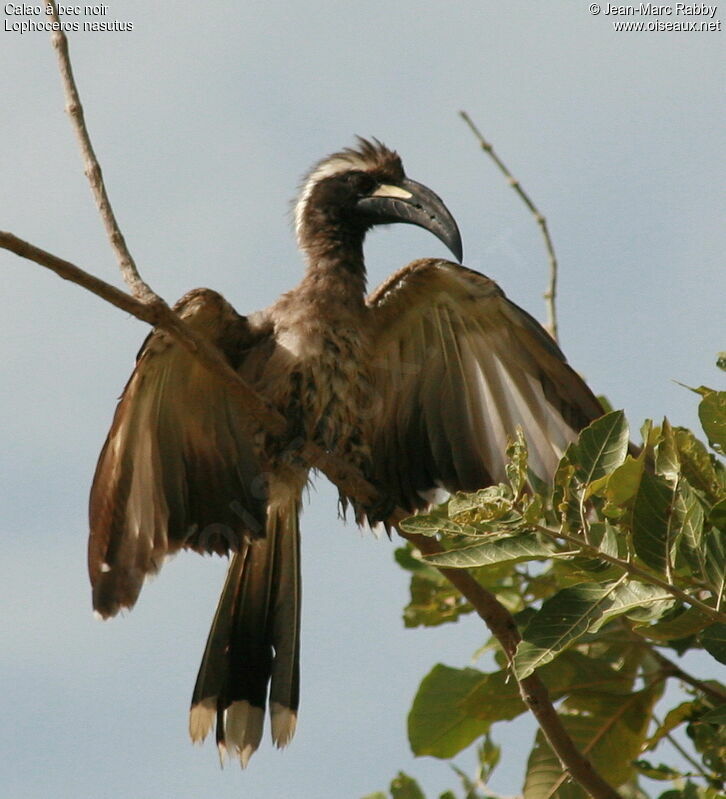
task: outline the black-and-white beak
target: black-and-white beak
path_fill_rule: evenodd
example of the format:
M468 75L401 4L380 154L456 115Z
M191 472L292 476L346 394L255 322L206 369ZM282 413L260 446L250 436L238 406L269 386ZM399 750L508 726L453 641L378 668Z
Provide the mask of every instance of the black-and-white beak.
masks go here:
M445 244L460 263L463 256L462 242L457 223L439 196L427 187L408 178L404 178L400 184L379 184L372 194L358 201L357 208L372 224L406 223L417 225L431 232Z

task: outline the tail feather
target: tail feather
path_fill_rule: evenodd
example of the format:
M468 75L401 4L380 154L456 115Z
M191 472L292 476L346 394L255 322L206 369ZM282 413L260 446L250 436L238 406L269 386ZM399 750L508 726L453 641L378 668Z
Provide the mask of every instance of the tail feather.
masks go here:
M299 698L300 557L299 550L298 500L293 499L269 511L266 538L247 544L233 557L208 638L193 695L189 723L190 737L196 742L205 739L216 719L216 736L221 758L228 753L239 758L243 768L260 743L268 697L268 686L273 741L278 746L285 746L294 734Z
M287 536L278 535L275 542L276 550L273 566L273 580L276 590L272 620L273 638L275 650L271 676L270 700L271 728L273 741L277 747L284 747L294 735L299 699L299 640L301 587L300 582L300 539L297 514L295 514L294 527Z

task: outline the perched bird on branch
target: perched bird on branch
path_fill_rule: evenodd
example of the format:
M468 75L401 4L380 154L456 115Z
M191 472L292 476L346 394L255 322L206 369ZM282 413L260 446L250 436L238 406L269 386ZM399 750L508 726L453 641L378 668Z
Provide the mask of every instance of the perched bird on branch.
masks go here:
M193 694L189 730L194 741L203 739L216 723L217 745L246 764L260 742L268 703L274 744L284 747L295 731L299 697L300 578L299 513L310 469L299 452L310 441L358 469L380 492L370 505L348 496L359 522L384 522L395 507L411 512L426 507L436 489L471 491L504 479L506 442L520 425L528 443L530 469L544 479L550 478L563 451L582 427L603 413L599 402L568 364L555 342L530 315L506 299L500 288L487 277L450 261L424 258L405 266L367 297L363 241L375 225L403 222L424 227L444 242L460 262L463 250L457 224L437 194L406 176L399 156L378 142L359 140L358 146L323 159L305 178L295 210L296 235L308 265L301 283L266 310L241 317L222 296L208 289L191 290L175 307L187 324L218 346L240 375L286 417L287 430L272 436L246 415L225 384L162 331L154 331L143 344L98 462L90 499L89 565L94 607L104 619L135 603L146 575L158 572L166 555L183 548L232 555Z

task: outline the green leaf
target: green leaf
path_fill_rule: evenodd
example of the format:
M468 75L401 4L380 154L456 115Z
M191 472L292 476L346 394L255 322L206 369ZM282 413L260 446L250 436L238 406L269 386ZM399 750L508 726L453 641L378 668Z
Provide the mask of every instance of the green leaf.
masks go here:
M667 418L664 418L660 433L660 440L655 449L655 465L656 473L669 481L674 482L677 480L680 474L680 461L678 454L674 432Z
M711 445L718 453L726 454L726 391L709 391L700 403L698 409L699 419Z
M485 723L487 727L495 722L511 720L527 710L521 698L517 681L513 678L508 667L489 674L481 673L479 683L474 685L468 695L460 701L459 707L467 716Z
M699 722L710 723L721 725L726 725L726 704L723 704L703 714L698 720Z
M617 585L610 597L611 606L603 612L602 618L592 626L590 631L595 632L605 623L620 615L625 615L630 619L640 625L661 618L669 609L673 607L676 601L672 594L664 588L631 580Z
M403 519L400 523L401 529L408 533L429 536L436 536L440 534L451 535L476 535L478 531L468 525L459 523L450 519L442 512L437 511L427 514L419 514Z
M618 541L619 530L607 520L603 522L595 522L590 525L590 540L597 545L599 551L611 557L617 557L619 552Z
M664 589L635 581L626 582L619 581L609 584L582 584L563 589L546 601L524 630L514 658L514 668L520 680L553 659L587 632L595 632L605 623L620 615L626 615L641 623L660 617L675 601L671 594Z
M652 706L659 692L647 689L617 699L600 702L595 713L574 715L560 714L563 724L579 750L587 757L605 780L616 787L628 781L634 773L632 762L640 753L650 719ZM587 796L581 789L572 790L574 786L566 786L567 778L558 759L540 730L536 735L535 746L528 761L526 781L524 788L524 799L538 799L582 797Z
M406 627L435 626L455 621L462 615L472 611L472 607L463 598L457 589L433 568L428 567L435 573L438 579L433 579L426 572L414 573L410 583L410 602L404 609L403 618Z
M726 623L716 623L711 625L702 631L700 636L701 642L706 650L717 660L722 663L726 664Z
M570 650L563 653L556 661L542 668L538 673L554 697L569 695L590 694L594 692L605 693L611 696L620 694L624 695L631 694L633 679L624 673L620 665L614 667L601 657L589 656L575 650Z
M411 599L403 613L405 627L430 626L437 626L444 623L455 621L462 615L472 612L473 608L464 599L459 592L437 569L423 562L412 544L407 542L406 546L397 548L394 554L396 562L404 569L412 573L410 584Z
M663 738L691 717L697 705L695 701L688 701L680 704L668 712L663 721L649 738L645 748L647 750L654 750Z
M595 621L599 620L604 612L610 605L610 596L616 588L616 583L603 585L592 583L565 588L543 603L541 608L528 624L524 630L514 658L513 665L519 680L529 676L538 668L549 662L586 632Z
M621 464L626 456L629 439L629 430L623 411L619 410L609 413L593 422L581 432L577 442L570 450L570 460L575 466L578 479L585 485L601 478Z
M638 632L649 639L661 642L676 641L698 633L712 622L711 618L696 608L690 607L681 609L676 614L665 618L652 625L639 627Z
M422 681L409 716L409 740L415 755L427 754L442 758L452 757L486 732L494 722L512 720L528 709L521 698L518 685L508 667L489 674L472 669L455 669L439 664ZM538 672L554 701L568 695L588 696L595 692L605 692L616 703L619 696L627 697L631 690L631 680L606 663L574 651L567 651L555 662L545 666ZM488 762L493 769L496 759L493 754Z
M547 559L556 554L556 548L548 542L544 542L536 535L531 533L501 539L494 541L487 541L425 557L426 562L437 567L458 568L468 568L491 565L495 563L542 559Z
M702 544L703 540L704 512L703 507L697 496L685 478L681 478L678 482L674 498L673 513L675 523L673 527L676 533L673 544L676 552L681 554L695 573L703 573L704 569Z
M713 502L721 500L720 492L721 482L717 474L717 468L703 443L698 440L691 431L684 428L675 428L674 433L681 463L681 472L687 479L691 486L702 492Z
M625 679L629 680L629 690L633 691L635 683L645 662L649 662L648 650L637 637L626 637L619 633L615 627L611 636L609 630L601 636L599 641L593 645L600 659L609 664Z
M508 460L505 468L514 496L518 497L525 487L527 483L528 461L528 450L526 440L523 433L522 428L518 425L516 429L516 434L514 439L509 441L506 452Z
M632 521L633 545L638 556L647 564L661 573L665 573L671 540L671 505L673 493L672 487L662 478L645 471L642 476L632 509Z
M396 548L394 552L394 558L398 565L405 570L415 573L423 572L430 576L438 582L441 575L434 569L428 566L423 562L418 554L414 555L414 548L412 544L407 542L404 546Z
M575 467L570 460L570 456L574 448L575 444L570 444L558 465L554 478L554 485L552 501L553 509L557 515L563 530L568 533L578 529L580 525L580 517L579 496L577 482L575 478Z
M522 517L522 521L524 525L535 525L544 522L544 500L539 494L534 496L524 497L522 501L523 508Z
M551 494L552 488L551 479L543 480L530 469L528 469L528 482L535 495L540 495L541 497L545 497Z
M476 669L454 669L438 663L423 680L416 695L408 719L408 735L410 745L415 756L428 755L440 758L451 758L488 730L489 723L470 716L463 706L470 694L482 683L483 674Z
M612 404L609 400L605 395L599 394L597 398L601 405L605 413L610 413L614 411Z
M467 529L466 535L477 535L499 530L503 526L517 524L521 521L521 514L514 509L514 503L510 487L501 483L494 486L490 486L471 493L457 492L450 500L448 506L448 516L456 523Z
M670 767L663 764L655 765L643 759L638 759L634 761L634 765L638 772L644 776L654 780L663 781L674 780L682 776L680 772Z
M640 431L643 444L641 449L648 450L652 450L658 442L659 438L659 431L655 428L653 426L652 420L646 419L641 426Z
M392 799L426 799L417 782L403 772L399 772L390 785L390 790Z
M697 752L701 754L702 762L716 775L726 775L726 728L722 725L710 722L704 722L702 718L689 725L687 729L689 737Z
M483 743L477 749L477 753L480 775L484 780L488 780L494 770L500 761L501 755L501 747L495 744L488 733L484 737Z
M707 799L706 794L702 793L689 779L682 788L668 790L661 794L658 799Z
M705 575L712 586L717 597L723 597L726 585L726 543L723 533L715 528L711 528L704 538L705 562L704 567Z
M618 792L622 799L651 799L640 787L637 782L637 777L635 776L618 788Z
M605 496L610 503L621 508L626 506L637 493L644 469L645 460L643 451L642 455L637 458L627 455L625 461L612 472L591 484L589 493Z
M389 799L389 798L385 793L381 792L377 792L372 794L367 795L364 797L361 798L363 799Z
M726 498L725 498L713 505L708 514L708 523L717 529L720 533L726 533Z
M553 702L569 694L586 694L596 691L607 692L611 694L629 694L632 681L601 660L589 657L579 652L570 650L563 653L557 660L542 667L537 673L547 687ZM507 667L496 672L482 675L481 681L462 702L460 706L467 714L489 724L513 719L527 710L520 694L518 685Z
M602 581L606 580L602 573L612 569L612 579L616 578L621 572L618 567L614 566L602 557L592 556L588 551L588 555L579 555L567 560L567 564L575 572L583 574L591 574L593 578L598 577ZM599 552L612 557L618 557L618 530L607 521L603 522L594 522L590 524L589 537L590 543L598 547Z
M478 788L486 783L499 760L500 754L500 747L494 744L488 732L483 738L482 743L477 746L477 753L478 767L472 777L454 764L450 764L451 768L459 776L464 794L464 799L494 799L480 792ZM457 799L452 792L447 792L447 795L442 795L439 799Z

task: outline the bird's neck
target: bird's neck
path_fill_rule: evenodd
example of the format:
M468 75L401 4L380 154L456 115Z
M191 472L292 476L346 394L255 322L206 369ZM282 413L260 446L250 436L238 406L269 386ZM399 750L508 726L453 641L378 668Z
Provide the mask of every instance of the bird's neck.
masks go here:
M342 243L330 240L325 242L318 242L317 246L307 251L308 265L301 287L319 295L325 301L344 304L348 306L362 306L365 300L366 290L366 270L363 255L362 241Z

